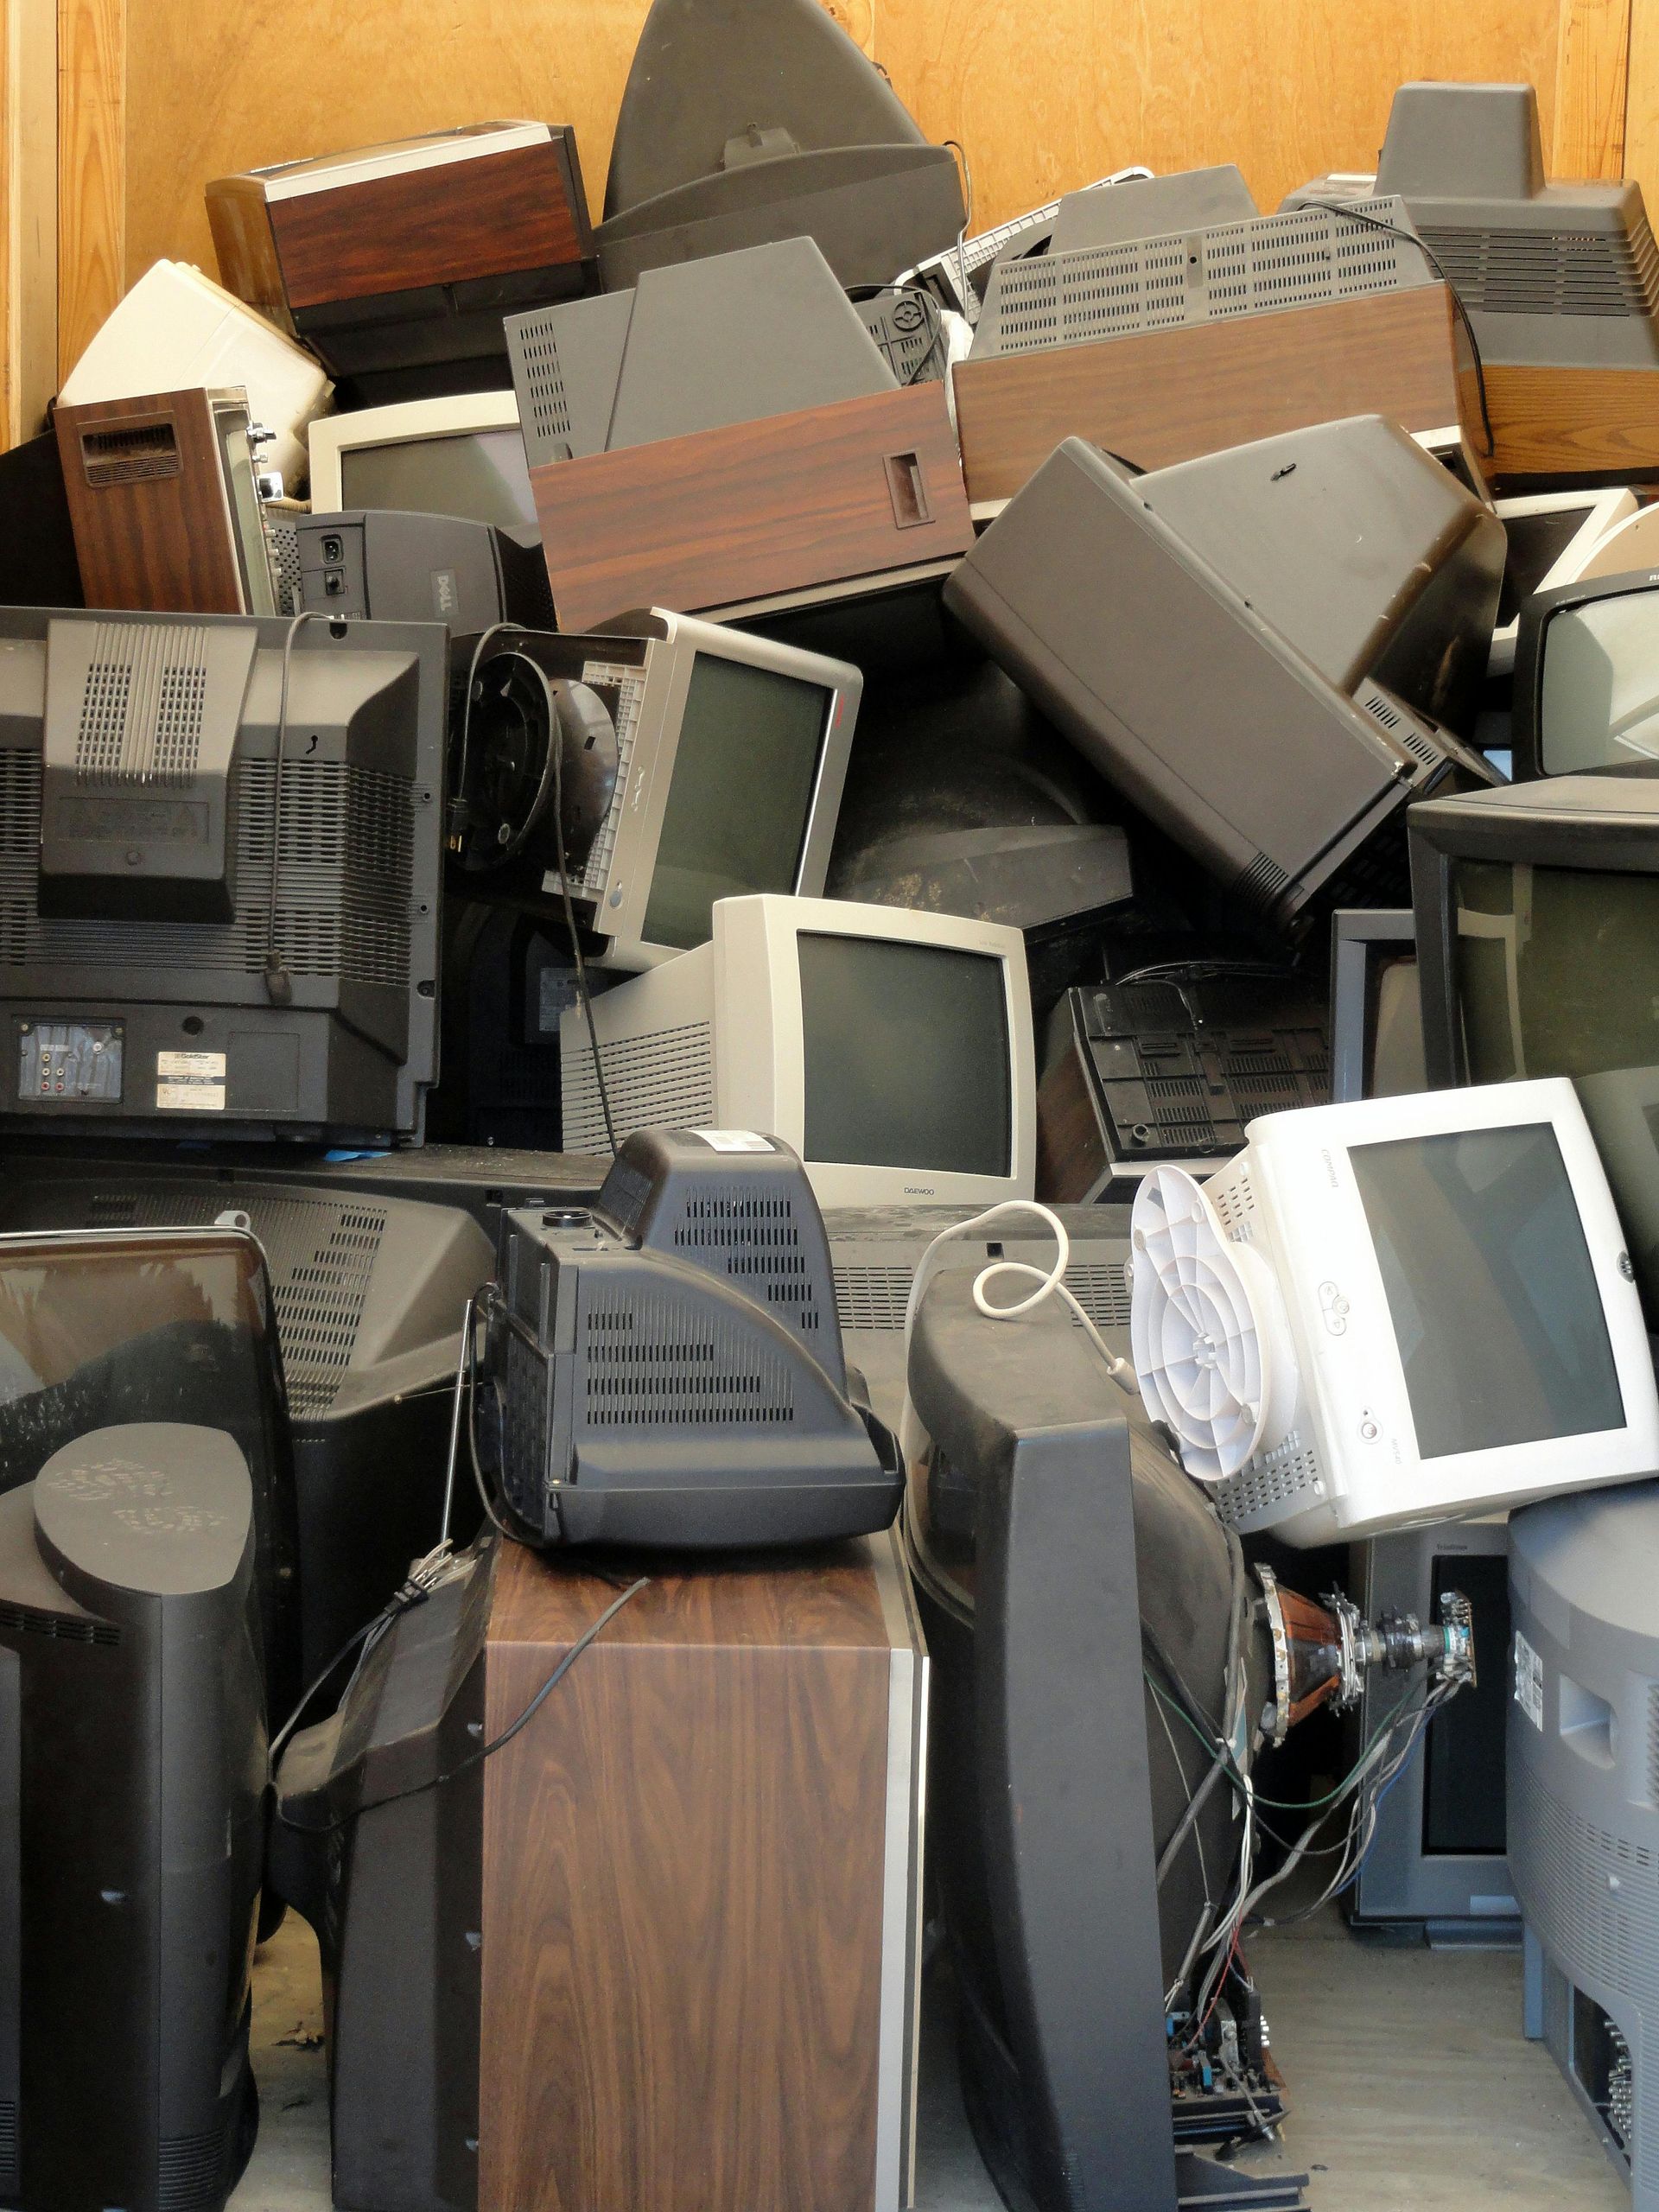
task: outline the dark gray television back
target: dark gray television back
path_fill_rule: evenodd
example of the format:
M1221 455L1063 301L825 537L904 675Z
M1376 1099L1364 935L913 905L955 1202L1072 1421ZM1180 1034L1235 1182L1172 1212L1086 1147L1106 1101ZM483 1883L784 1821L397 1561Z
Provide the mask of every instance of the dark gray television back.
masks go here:
M0 1126L64 1134L100 1123L106 1133L419 1139L426 1090L435 1081L448 637L442 625L308 620L291 639L279 784L286 620L270 620L0 608Z

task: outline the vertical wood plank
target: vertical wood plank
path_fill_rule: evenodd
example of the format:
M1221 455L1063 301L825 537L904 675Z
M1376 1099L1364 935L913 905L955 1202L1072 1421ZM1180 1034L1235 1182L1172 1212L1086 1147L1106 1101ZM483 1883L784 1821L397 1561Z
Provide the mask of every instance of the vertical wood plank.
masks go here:
M17 442L38 429L56 384L56 0L0 0L0 448Z
M127 0L59 0L59 368L67 374L125 289L127 39ZM178 97L191 98L187 82L180 83ZM157 136L165 137L165 122L157 118Z
M1569 180L1617 180L1624 174L1627 92L1632 0L1561 0L1558 38L1555 111L1548 172L1551 177Z
M1659 207L1659 0L1630 0L1627 75L1627 99L1624 174L1643 185L1651 216Z

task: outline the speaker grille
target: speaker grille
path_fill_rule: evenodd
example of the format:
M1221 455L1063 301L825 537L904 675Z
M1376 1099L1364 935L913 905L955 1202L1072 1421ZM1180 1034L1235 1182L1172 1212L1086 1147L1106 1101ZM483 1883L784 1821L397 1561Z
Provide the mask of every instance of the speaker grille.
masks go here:
M416 817L412 786L400 778L338 762L302 763L284 762L276 934L282 954L294 976L409 988ZM269 912L274 823L275 766L271 760L245 760L236 771L236 917L227 924L148 923L42 918L37 906L41 779L41 757L33 749L0 747L0 966L49 962L54 967L142 970L191 969L260 976L270 944ZM146 974L138 989L154 989L154 978Z
M350 1367L386 1220L385 1209L372 1205L245 1192L231 1186L211 1190L183 1186L99 1195L88 1209L90 1227L206 1226L231 1205L245 1211L266 1255L290 1408L297 1417L327 1410Z

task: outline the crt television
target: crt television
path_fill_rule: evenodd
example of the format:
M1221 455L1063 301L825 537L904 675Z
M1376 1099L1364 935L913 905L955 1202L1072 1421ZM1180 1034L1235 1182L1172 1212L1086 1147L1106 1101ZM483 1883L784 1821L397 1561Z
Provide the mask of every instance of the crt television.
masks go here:
M1134 1338L1144 1395L1176 1428L1188 1468L1205 1474L1224 1518L1304 1547L1488 1512L1557 1492L1629 1478L1659 1466L1659 1393L1628 1254L1605 1173L1572 1084L1559 1078L1307 1109L1252 1123L1247 1149L1201 1190L1188 1179L1177 1205L1164 1170L1155 1209L1144 1184L1136 1217ZM1143 1326L1173 1268L1180 1278L1156 1341ZM1243 1416L1227 1434L1212 1410L1227 1393ZM1191 1319L1191 1369L1179 1357L1182 1300ZM1218 1319L1229 1307L1243 1319L1224 1338ZM1213 1439L1224 1447L1206 1464L1195 1448Z
M315 421L309 430L311 502L314 512L379 509L444 514L509 529L535 530L537 520L516 397L512 391L493 391L365 409Z
M1659 572L1645 570L1568 583L1535 594L1522 611L1518 627L1512 715L1514 769L1517 782L1612 767L1651 768L1659 764Z
M563 920L560 891L560 828L573 906L608 944L605 964L637 970L706 941L715 900L752 893L818 894L823 888L863 680L850 664L656 607L621 616L604 635L507 632L485 650L465 730L452 752L452 845L469 891ZM556 733L561 760L549 756Z
M271 1134L417 1139L436 1065L435 1027L448 638L442 625L257 619L0 609L0 1116L13 1130L214 1136Z
M616 1141L640 1127L669 1125L725 1133L740 1150L755 1147L758 1132L780 1138L801 1156L821 1206L990 1202L1033 1194L1035 1138L1033 1040L1023 935L1009 927L839 901L758 896L719 901L709 942L605 994L592 1007ZM607 1140L587 1025L580 1007L562 1019L563 1142L569 1151L598 1152Z
M1436 1085L1497 1083L1517 1077L1562 1076L1573 1078L1608 1173L1649 1317L1659 1320L1659 782L1648 775L1560 777L1414 810L1410 822L1427 1079Z

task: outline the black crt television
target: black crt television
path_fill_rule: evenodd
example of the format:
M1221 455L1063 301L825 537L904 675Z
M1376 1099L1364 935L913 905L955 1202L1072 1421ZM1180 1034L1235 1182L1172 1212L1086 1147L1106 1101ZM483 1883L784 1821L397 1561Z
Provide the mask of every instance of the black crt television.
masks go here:
M1659 779L1604 774L1548 779L1414 807L1409 823L1427 1077L1433 1088L1546 1076L1573 1078L1608 1176L1651 1329L1659 1322Z
M418 1141L426 1091L436 1076L436 1003L448 642L443 625L269 620L0 608L0 1122L15 1130L219 1137L251 1135Z
M1512 707L1513 766L1516 782L1609 769L1659 772L1659 574L1642 571L1567 584L1538 592L1522 607L1517 631Z
M32 1483L0 1497L0 2202L25 2212L219 2212L248 2158L258 2114L248 2058L251 1961L264 1856L266 1754L251 1484L240 1451L222 1429L143 1421L90 1431L55 1452Z

